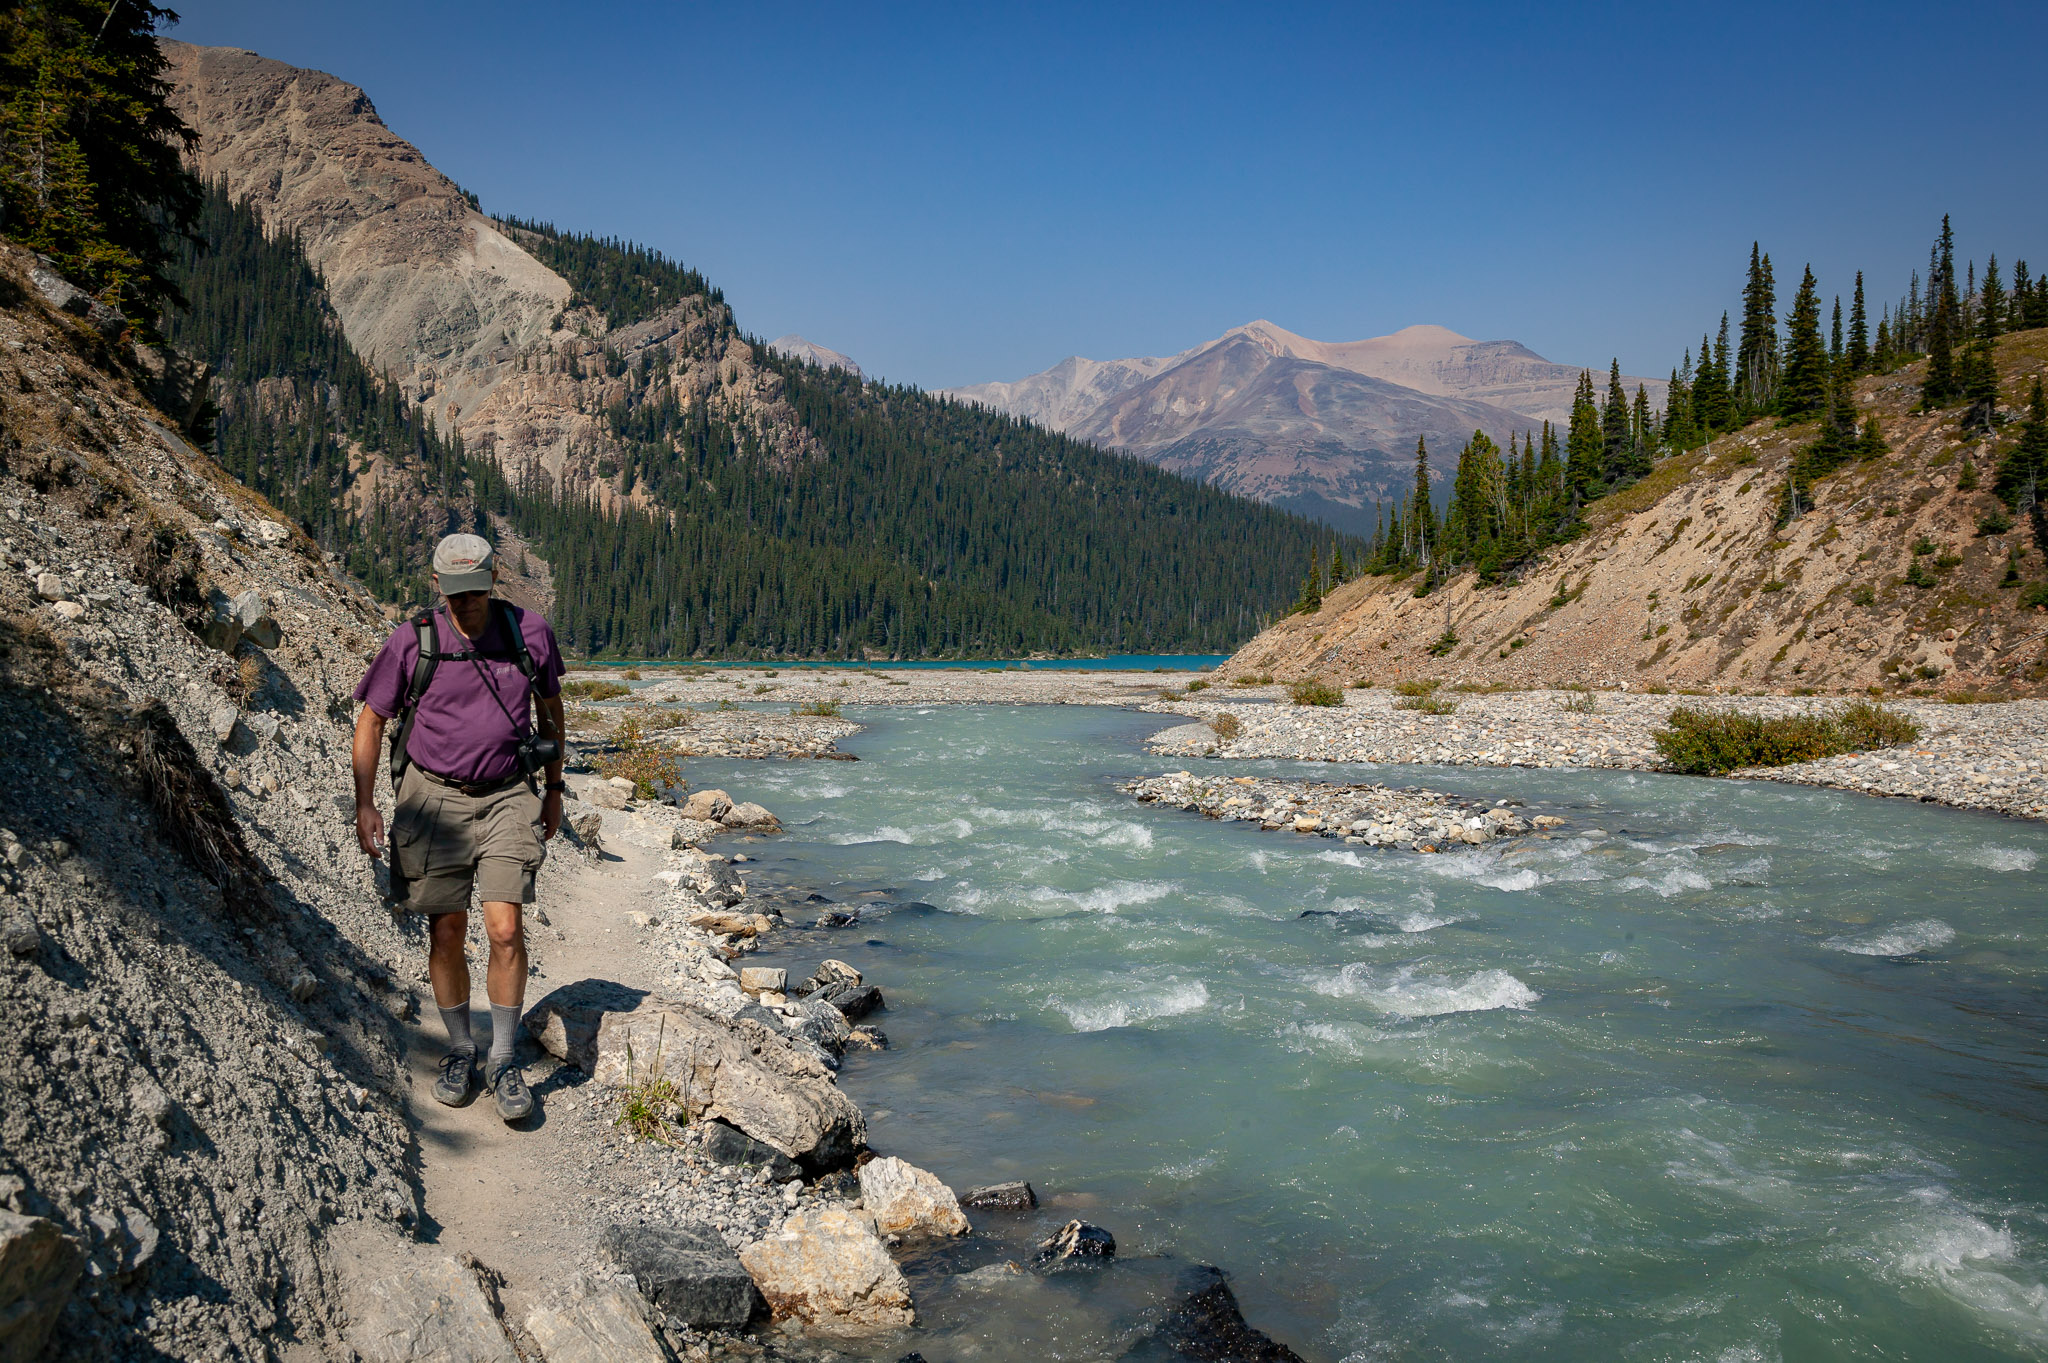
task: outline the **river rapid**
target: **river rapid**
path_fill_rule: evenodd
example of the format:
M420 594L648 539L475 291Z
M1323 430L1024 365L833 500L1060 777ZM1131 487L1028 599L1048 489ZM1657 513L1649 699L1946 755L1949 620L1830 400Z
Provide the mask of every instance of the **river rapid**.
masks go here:
M2039 825L1817 789L1620 773L1232 763L1228 771L1417 784L1567 817L1556 836L1428 857L1364 848L1132 803L1114 783L1176 766L1141 749L1171 718L1090 707L849 710L869 728L846 743L860 763L691 763L693 786L726 784L780 813L788 835L760 844L761 874L863 909L856 927L781 933L762 964L847 959L885 989L891 1051L848 1057L841 1082L868 1112L873 1146L932 1170L954 1187L1026 1177L1046 1204L1035 1214L972 1213L977 1233L910 1266L930 1359L1115 1359L1140 1338L1186 1263L1226 1268L1249 1319L1311 1359L1974 1359L2048 1357L2048 835ZM1120 1261L1106 1271L962 1280L961 1271L1027 1255L1034 1239L1076 1215L1114 1232Z

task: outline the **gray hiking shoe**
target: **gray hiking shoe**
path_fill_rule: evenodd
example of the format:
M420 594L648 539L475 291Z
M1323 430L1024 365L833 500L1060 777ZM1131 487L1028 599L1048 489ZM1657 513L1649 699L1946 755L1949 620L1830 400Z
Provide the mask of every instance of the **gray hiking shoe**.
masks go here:
M439 1073L432 1090L433 1097L444 1105L461 1106L471 1099L476 1072L476 1051L472 1048L462 1048L449 1051L439 1063Z
M504 1062L491 1074L488 1088L494 1094L501 1117L508 1122L517 1121L529 1115L533 1109L533 1100L519 1065L515 1062Z

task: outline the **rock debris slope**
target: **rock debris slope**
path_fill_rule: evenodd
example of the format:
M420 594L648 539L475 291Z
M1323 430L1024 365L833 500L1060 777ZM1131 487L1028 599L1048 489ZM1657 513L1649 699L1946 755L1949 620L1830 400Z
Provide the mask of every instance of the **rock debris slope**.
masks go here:
M1826 690L1976 688L2036 695L2048 680L2048 617L2007 586L2009 561L2027 581L2047 575L2038 543L2024 523L1997 530L2003 508L1990 491L2000 442L1962 432L1955 412L1918 413L1919 367L1858 382L1858 407L1880 417L1891 453L1846 467L1814 485L1812 506L1787 524L1779 520L1789 461L1814 430L1762 421L1662 463L1642 483L1592 505L1589 532L1490 586L1469 573L1418 599L1409 580L1363 577L1329 593L1317 612L1285 617L1240 649L1223 671L1230 676L1472 680L1526 687L1564 684ZM1998 351L2005 406L2017 416L2034 377L2048 365L2048 331L2002 337Z
M0 1086L0 1200L19 1216L48 1222L85 1256L81 1276L7 1308L52 1326L51 1358L264 1356L272 1348L336 1349L342 1328L338 1267L324 1240L338 1221L390 1236L418 1217L397 1021L418 1007L406 984L419 951L391 921L348 831L349 690L380 627L374 604L266 505L193 451L143 397L151 370L88 323L50 307L31 281L31 258L8 247L0 255L0 732L16 762L0 832Z

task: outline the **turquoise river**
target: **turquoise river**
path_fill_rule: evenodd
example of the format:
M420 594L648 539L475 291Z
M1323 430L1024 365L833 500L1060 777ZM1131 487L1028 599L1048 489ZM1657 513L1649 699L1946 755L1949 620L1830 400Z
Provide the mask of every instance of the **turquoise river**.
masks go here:
M1386 781L1526 804L1570 821L1555 837L1429 857L1366 849L1132 802L1115 782L1176 767L1141 747L1169 718L1094 708L937 707L856 712L858 763L692 763L689 778L774 807L789 833L760 845L760 876L862 908L854 927L785 932L762 961L808 968L828 954L854 963L887 993L890 1051L849 1057L841 1081L869 1113L873 1145L934 1171L954 1187L1026 1177L1045 1201L1037 1214L975 1213L976 1233L911 1265L923 1329L892 1347L932 1359L1118 1359L1144 1335L1177 1268L1209 1262L1227 1270L1249 1319L1310 1359L1953 1360L2048 1356L2048 828L1976 814L1792 786L1620 773L1205 763L1204 770ZM961 1281L962 1270L1027 1256L1035 1239L1075 1215L1111 1229L1121 1255L1107 1271Z

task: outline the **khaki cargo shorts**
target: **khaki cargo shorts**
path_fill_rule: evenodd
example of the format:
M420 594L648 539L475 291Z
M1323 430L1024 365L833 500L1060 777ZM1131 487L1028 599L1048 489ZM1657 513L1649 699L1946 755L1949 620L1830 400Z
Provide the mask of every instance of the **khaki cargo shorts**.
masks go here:
M405 909L429 915L468 910L473 886L484 902L534 903L536 875L545 858L545 844L539 825L541 802L521 780L485 794L470 796L410 764L401 778L390 836L392 901Z

